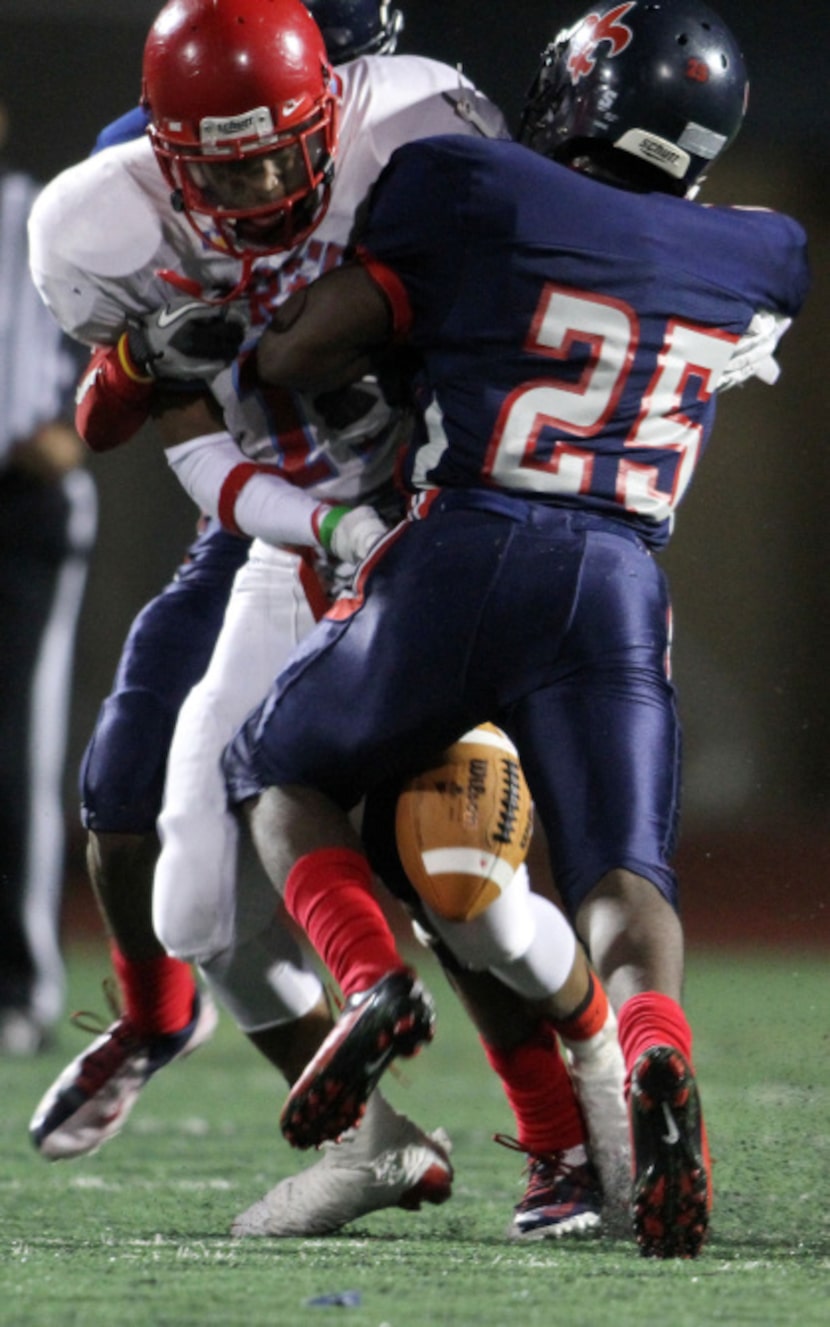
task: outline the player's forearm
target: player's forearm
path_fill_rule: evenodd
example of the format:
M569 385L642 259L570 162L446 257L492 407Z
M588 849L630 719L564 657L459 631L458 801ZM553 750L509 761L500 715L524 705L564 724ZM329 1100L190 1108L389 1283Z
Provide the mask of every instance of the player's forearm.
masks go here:
M390 312L384 295L360 267L349 267L335 271L295 294L281 306L260 339L256 349L257 372L263 382L297 391L332 390L358 379L370 371L373 354L387 343L391 335Z
M304 492L279 474L276 466L250 462L227 433L212 433L166 449L167 460L182 485L200 509L219 519L223 527L236 534L260 538L269 543L313 546L318 543L317 526L328 507Z

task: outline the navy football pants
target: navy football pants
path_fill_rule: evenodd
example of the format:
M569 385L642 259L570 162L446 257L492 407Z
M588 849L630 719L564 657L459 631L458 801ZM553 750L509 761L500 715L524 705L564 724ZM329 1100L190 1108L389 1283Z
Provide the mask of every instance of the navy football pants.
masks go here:
M473 725L486 719L502 726L514 740L551 849L554 876L571 914L589 891L611 868L626 868L649 879L676 905L676 881L670 865L678 813L680 737L673 687L668 677L669 603L664 577L642 541L618 521L518 499L453 492L439 496L426 518L404 523L363 569L362 599L349 614L332 612L295 653L262 706L251 716L226 752L225 767L232 799L239 802L271 785L296 783L315 787L349 808L365 794L431 759Z

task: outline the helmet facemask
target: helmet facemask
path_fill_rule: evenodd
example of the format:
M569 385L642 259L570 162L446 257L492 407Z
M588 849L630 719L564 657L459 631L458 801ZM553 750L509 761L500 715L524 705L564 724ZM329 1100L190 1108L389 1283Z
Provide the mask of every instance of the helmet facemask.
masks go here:
M569 134L569 115L563 112L563 103L570 101L574 89L566 75L565 63L562 57L573 30L564 30L544 49L534 81L526 97L517 137L520 142L543 155L555 158L558 146Z
M207 116L199 122L199 145L174 144L161 127L152 126L150 132L158 160L173 191L174 205L183 212L199 235L211 246L236 258L278 253L298 246L319 224L328 206L336 146L336 105L333 97L327 97L310 118L287 132L275 133L273 116L267 106L227 120Z
M319 28L300 0L168 0L150 30L144 48L142 101L150 115L149 135L162 171L173 192L173 205L182 212L205 244L250 265L261 255L283 252L301 244L322 219L328 206L337 143L340 88Z

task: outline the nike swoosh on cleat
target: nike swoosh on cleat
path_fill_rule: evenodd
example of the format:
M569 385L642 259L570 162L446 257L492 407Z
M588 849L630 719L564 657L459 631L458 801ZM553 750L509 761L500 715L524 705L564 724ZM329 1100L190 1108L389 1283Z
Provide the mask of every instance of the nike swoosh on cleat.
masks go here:
M680 1139L680 1132L676 1122L670 1109L667 1104L663 1101L662 1108L667 1129L667 1132L661 1136L663 1141L672 1146L676 1144Z
M373 1060L366 1062L364 1069L364 1073L367 1077L372 1075L377 1071L385 1066L389 1058L389 1051L387 1050Z

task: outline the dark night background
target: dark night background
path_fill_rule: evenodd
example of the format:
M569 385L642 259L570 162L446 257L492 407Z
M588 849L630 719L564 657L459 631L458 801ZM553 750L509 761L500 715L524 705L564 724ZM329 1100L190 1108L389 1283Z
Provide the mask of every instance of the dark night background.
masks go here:
M746 127L705 186L704 200L766 205L793 214L808 230L815 281L805 312L782 345L782 378L774 390L755 383L725 396L710 448L680 513L672 547L663 559L673 585L676 629L675 668L686 732L685 854L706 886L729 868L736 898L750 908L806 881L814 896L802 929L829 937L830 791L828 676L828 512L830 481L828 378L825 311L830 301L827 186L830 134L825 57L830 41L826 6L726 0L717 7L741 40L752 80ZM0 0L0 95L11 115L11 159L44 180L87 153L101 125L137 102L143 37L159 6L150 0ZM91 461L101 496L101 531L84 612L77 659L67 802L70 829L77 837L74 782L78 758L110 681L124 634L134 613L167 579L193 529L194 512L152 444L140 440L130 448ZM515 121L544 43L587 6L531 0L488 4L462 0L401 0L407 23L400 49L458 63Z

